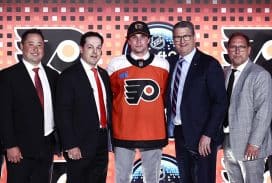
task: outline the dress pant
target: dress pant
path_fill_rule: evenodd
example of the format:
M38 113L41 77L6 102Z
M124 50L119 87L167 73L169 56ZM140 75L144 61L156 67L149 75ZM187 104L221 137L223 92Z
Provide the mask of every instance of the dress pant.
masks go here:
M23 159L18 163L12 163L6 160L7 166L7 183L50 183L52 174L53 153L54 145L55 139L54 141L54 137L52 134L44 138L44 143L43 148L41 148L40 152L37 156L33 157L28 157L23 155ZM7 160L7 156L6 159Z
M199 154L196 150L189 149L186 145L183 134L181 125L176 125L174 131L175 143L176 155L177 163L180 175L180 182L183 183L215 183L216 179L216 161L217 149L215 146L211 145L211 152L208 156L204 157Z
M96 153L90 153L94 155L90 157L82 157L81 159L77 160L73 160L68 157L68 153L66 152L65 151L64 156L67 162L66 164L67 176L67 183L104 183L106 182L108 163L108 140L107 129L100 129L99 134L97 145L94 149Z
M224 153L224 163L228 174L228 178L230 183L262 183L264 179L263 175L265 167L265 162L264 158L260 158L255 160L245 161L241 161L236 159L233 154L231 148L228 134L226 134L225 137L223 145Z
M115 183L130 183L132 178L132 170L136 152L136 148L131 148L115 147L114 149L115 163ZM144 183L159 183L160 173L161 163L162 149L160 148L151 148L153 149L147 148L139 148L140 154L141 154L142 166L142 170Z

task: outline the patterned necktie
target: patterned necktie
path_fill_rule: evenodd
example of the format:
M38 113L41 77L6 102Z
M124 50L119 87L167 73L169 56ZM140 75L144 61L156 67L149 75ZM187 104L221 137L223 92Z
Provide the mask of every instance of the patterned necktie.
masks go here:
M44 101L43 90L40 78L38 72L39 72L39 68L34 68L32 69L35 73L34 80L36 91L40 101L42 108L44 107Z
M94 74L97 86L98 96L99 100L100 116L100 121L102 128L106 128L107 126L106 112L104 99L103 94L102 88L99 78L97 69L93 68L91 69L94 73Z
M178 91L180 79L182 68L182 64L184 60L182 57L178 62L176 68L176 72L174 78L174 82L172 96L171 103L172 109L171 107L173 116L176 116L176 107L177 101Z
M236 69L232 69L231 75L230 75L227 88L227 93L228 105L230 104L230 100L232 92L234 80L235 80L235 75L234 75L237 70ZM228 112L227 112L224 123L224 127L227 127L229 125L228 120Z

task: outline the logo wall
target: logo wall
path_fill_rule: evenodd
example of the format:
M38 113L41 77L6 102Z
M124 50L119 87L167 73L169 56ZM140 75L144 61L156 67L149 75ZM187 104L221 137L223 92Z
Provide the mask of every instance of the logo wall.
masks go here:
M45 38L45 55L42 61L44 64L60 72L72 65L74 61L78 58L80 53L79 46L78 47L81 34L83 33L79 30L74 28L68 27L67 28L63 27L37 27L42 31ZM16 54L16 58L19 63L22 57L22 52L19 45L21 41L21 37L24 31L31 27L15 27L15 33L17 37L16 46L17 51Z

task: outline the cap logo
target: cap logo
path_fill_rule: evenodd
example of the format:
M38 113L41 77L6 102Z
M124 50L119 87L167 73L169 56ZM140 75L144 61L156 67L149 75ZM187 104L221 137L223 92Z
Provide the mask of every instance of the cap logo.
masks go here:
M143 24L138 23L136 24L135 25L135 29L138 30L139 28L139 30L143 29Z

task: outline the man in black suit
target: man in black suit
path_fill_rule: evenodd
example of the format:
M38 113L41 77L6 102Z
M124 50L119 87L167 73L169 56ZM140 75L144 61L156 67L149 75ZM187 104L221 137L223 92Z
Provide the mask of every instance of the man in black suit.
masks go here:
M8 172L7 181L9 183L49 183L53 158L54 140L54 117L53 113L54 95L55 82L58 76L58 73L43 65L41 61L44 55L44 37L41 31L37 29L31 29L24 32L20 46L23 54L22 60L18 63L0 72L0 114L1 118L0 122L3 145L4 146Z
M106 182L108 158L108 131L111 112L110 108L111 104L111 92L110 88L109 77L106 71L97 65L97 64L101 57L102 53L103 38L98 32L88 32L83 34L80 41L81 58L76 61L74 65L65 70L60 76L57 88L57 121L64 152L64 156L67 161L67 183L102 183Z
M169 58L170 68L170 75L167 114L168 115L169 133L170 136L174 135L175 140L176 156L181 178L181 182L186 183L215 183L217 145L223 142L222 141L223 134L222 125L225 115L227 107L227 103L226 92L224 84L224 73L218 61L214 58L202 52L195 48L196 37L193 24L186 21L181 21L176 24L173 29L173 40L178 54Z

